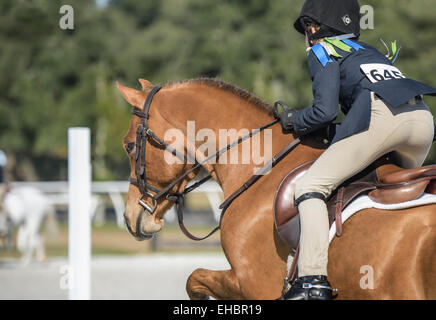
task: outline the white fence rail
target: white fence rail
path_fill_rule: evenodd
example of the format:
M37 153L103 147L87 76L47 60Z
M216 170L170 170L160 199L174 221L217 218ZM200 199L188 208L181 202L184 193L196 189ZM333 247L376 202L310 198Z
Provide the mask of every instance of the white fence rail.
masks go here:
M69 277L69 300L89 300L91 292L91 195L91 158L90 154L91 150L90 145L91 141L89 128L69 128L68 133L68 195L69 199L68 208L68 233Z
M116 215L117 223L121 228L124 228L123 216L125 208L125 201L122 195L128 193L129 181L106 181L104 182L92 182L91 187L92 196L91 211L92 218L94 216L97 208L101 200L101 195L107 195L111 201ZM40 190L46 194L51 200L54 205L61 206L68 206L69 199L68 196L68 181L51 181L49 182L12 182L11 187L31 186ZM209 181L198 188L192 191L192 193L202 193L206 194L210 205L213 212L215 221L219 221L221 210L218 208L221 202L221 196L222 192L220 187L215 181ZM165 215L170 220L175 218L175 212L170 212Z

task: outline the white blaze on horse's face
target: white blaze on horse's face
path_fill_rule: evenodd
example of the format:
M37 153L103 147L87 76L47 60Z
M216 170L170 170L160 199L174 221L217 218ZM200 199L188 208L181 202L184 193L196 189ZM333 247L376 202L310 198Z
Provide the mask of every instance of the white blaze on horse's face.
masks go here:
M135 184L130 184L125 214L124 215L127 228L132 235L139 240L150 239L152 235L160 231L164 224L163 215L173 204L163 198L155 203L151 197L147 195L141 195L140 189ZM184 166L179 164L171 165L167 164L164 158L166 152L151 142L147 140L145 158L146 182L150 185L157 188L161 188L168 184L183 171ZM131 165L131 178L137 180L135 155L137 155L137 129L140 124L141 120L138 116L132 114L129 130L123 141L124 147L129 157ZM143 106L151 85L148 81L140 79L144 91L140 91L123 86L117 83L118 88L125 99L135 108L141 111ZM160 128L161 120L157 111L159 107L153 100L153 107L150 126L159 134L163 137L165 131L169 128ZM138 202L144 201L143 206ZM145 208L152 208L152 210Z

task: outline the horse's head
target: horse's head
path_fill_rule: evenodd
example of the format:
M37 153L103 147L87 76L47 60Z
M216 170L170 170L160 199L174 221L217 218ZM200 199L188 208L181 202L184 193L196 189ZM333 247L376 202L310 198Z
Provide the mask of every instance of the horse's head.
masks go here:
M154 197L189 169L187 164L173 163L167 163L165 156L165 146L159 143L151 134L160 139L164 139L166 130L175 129L162 114L161 109L172 103L166 99L159 99L162 93L158 94L152 101L148 120L141 116L146 99L153 87L150 82L140 79L143 91L140 91L117 84L119 90L123 96L133 107L132 117L127 135L123 139L124 148L130 160L131 170L131 182L128 193L128 198L124 218L128 230L138 240L150 239L152 235L160 231L164 225L163 214L174 204L164 196L154 200ZM171 188L170 192L179 192L193 176L190 175ZM181 154L186 152L183 145L178 150Z

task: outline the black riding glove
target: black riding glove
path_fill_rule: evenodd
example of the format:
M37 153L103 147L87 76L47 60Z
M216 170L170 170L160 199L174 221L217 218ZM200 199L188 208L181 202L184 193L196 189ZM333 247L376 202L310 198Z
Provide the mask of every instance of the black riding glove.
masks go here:
M280 120L283 132L286 133L290 133L292 132L294 127L293 122L293 117L296 111L294 110L289 109L285 109L281 114L280 116Z
M293 131L293 116L295 112L295 110L291 110L283 101L276 101L274 104L273 111L274 117L280 121L282 127L283 133L289 133Z

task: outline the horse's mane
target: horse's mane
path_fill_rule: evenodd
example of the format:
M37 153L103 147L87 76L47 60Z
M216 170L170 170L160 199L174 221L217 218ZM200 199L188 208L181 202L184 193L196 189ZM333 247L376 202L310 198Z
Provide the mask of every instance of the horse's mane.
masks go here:
M251 93L245 90L235 86L220 79L214 78L196 78L198 79L183 80L185 81L171 83L166 86L170 86L169 87L177 85L189 84L193 83L194 84L198 84L205 85L211 87L220 89L234 94L238 96L242 99L271 114L272 112L272 106L262 100Z

